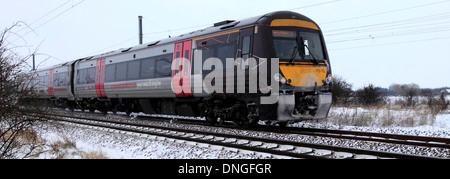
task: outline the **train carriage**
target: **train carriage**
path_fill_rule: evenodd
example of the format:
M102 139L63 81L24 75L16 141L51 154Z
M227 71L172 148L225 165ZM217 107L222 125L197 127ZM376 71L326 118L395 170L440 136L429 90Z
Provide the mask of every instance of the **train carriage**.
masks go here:
M225 21L214 24L214 26L175 37L77 60L45 72L50 76L62 79L49 82L47 93L42 96L67 101L68 107L104 111L114 111L137 112L204 117L212 124L219 119L233 121L237 123L254 124L260 120L275 124L282 124L309 119L322 119L327 117L331 104L331 66L320 27L310 19L300 14L287 11L281 11L239 21ZM263 103L261 99L275 94L276 100L269 104ZM276 71L269 70L264 72L262 66L269 68L276 66ZM55 86L55 82L63 85L67 83L67 86ZM276 84L276 89L272 86L263 84Z
M46 99L59 99L74 100L72 89L72 86L70 82L71 77L70 75L72 71L70 65L65 64L61 65L48 69L42 70L37 71L34 75L33 81L33 85L38 93L38 97Z
M30 86L31 87L33 87L35 92L40 99L49 99L50 97L49 83L50 81L50 69L45 69L47 70L42 70L38 71L33 74L32 82Z

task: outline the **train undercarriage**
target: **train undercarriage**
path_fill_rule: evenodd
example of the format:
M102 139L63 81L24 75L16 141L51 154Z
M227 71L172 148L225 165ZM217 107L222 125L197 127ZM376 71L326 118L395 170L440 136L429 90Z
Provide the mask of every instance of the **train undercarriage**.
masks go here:
M107 98L103 99L95 98L85 98L72 101L65 99L53 99L48 103L56 107L67 109L72 111L77 110L93 112L98 111L106 115L109 111L115 114L120 111L125 113L129 117L132 113L159 114L173 116L202 117L210 124L220 124L224 122L231 122L236 126L252 126L258 124L259 121L263 121L267 125L277 125L284 126L288 124L305 120L320 119L326 118L331 105L331 94L327 93L316 94L314 93L296 92L298 93L282 93L280 94L278 103L271 105L260 105L258 101L259 97L241 97L219 96L208 98L193 98L195 97L179 98L147 99L113 99Z

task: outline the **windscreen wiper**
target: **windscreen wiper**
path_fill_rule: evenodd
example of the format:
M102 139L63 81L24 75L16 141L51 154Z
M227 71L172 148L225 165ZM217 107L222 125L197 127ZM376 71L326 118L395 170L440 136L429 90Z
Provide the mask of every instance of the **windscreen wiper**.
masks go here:
M313 60L310 60L316 65L318 65L319 64L317 60L314 56L312 52L308 46L308 45L305 44L304 41L303 37L301 35L297 35L296 39L297 47L301 57L302 57L302 60L304 60L306 55L305 47L307 48L310 53L308 53L312 56Z
M294 47L294 50L289 63L287 64L288 66L294 64L295 61L295 57L297 56L298 47L296 47L298 46Z
M312 52L307 45L303 45L309 50L311 57L312 55L313 60L312 61L315 65L319 65L319 62L318 61L314 56Z

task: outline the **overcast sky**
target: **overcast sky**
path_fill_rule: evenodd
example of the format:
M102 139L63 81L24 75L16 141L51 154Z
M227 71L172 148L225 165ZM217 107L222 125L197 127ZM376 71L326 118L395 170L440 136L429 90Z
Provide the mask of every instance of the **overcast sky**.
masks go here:
M65 62L122 48L138 45L138 15L144 16L144 42L150 42L204 28L222 20L233 19L237 20L260 15L275 11L289 10L303 14L317 22L324 32L332 64L334 75L343 77L357 89L370 83L382 87L388 87L394 83L404 84L417 83L423 88L433 88L450 86L450 0L251 0L225 0L221 1L203 0L38 0L3 0L0 12L0 26L2 30L19 21L25 22L29 27L22 25L14 29L8 40L9 46L22 46L16 51L25 56L38 47L37 60L42 68Z

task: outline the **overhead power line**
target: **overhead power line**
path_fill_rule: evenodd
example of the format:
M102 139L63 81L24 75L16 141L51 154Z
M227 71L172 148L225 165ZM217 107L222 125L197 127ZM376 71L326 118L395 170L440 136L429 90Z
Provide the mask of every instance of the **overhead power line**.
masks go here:
M315 4L311 5L307 5L307 6L300 7L289 9L287 10L293 11L291 10L295 10L307 8L318 6L319 6L328 4L335 3L343 0L333 0L335 1L330 1L322 3Z
M87 0L83 0L73 5L60 13L48 20L36 27L32 29L23 35L21 36L24 37L30 33L35 31L45 25L59 17L67 12L72 9L84 2ZM62 6L65 5L64 3ZM61 7L56 8L58 9ZM45 16L47 16L46 14Z
M441 1L437 2L424 4L410 7L398 9L387 11L377 13L361 16L349 18L327 22L321 23L323 25L331 24L339 22L341 22L358 19L363 18L364 18L381 15L397 12L399 12L413 9L420 8L428 6L436 5L439 4L446 3L450 2L450 0L444 0L446 1Z
M47 21L35 28L32 30L36 30L50 22L64 14L70 10L74 8L84 2L86 1L84 0L81 1L67 9L60 13L54 17Z
M385 22L373 24L358 26L342 28L338 29L326 30L327 34L325 35L328 36L341 35L351 33L357 33L364 32L370 30L385 30L383 29L391 30L396 28L400 28L403 26L412 24L427 25L435 25L427 22L439 21L435 24L440 24L442 20L449 19L450 17L450 12L446 12L448 13L442 13L434 15L419 17L412 18L408 19L395 21ZM421 23L428 23L426 24L419 24ZM334 32L336 33L331 34L329 33ZM412 26L407 26L408 28Z
M343 50L356 49L363 48L376 47L383 46L396 45L403 44L416 43L421 42L432 41L445 40L450 39L450 36L446 36L444 37L440 37L432 38L417 40L406 41L398 42L389 43L377 44L372 45L358 46L342 48L333 49L329 49L329 51L338 51Z
M437 14L419 17L411 18L407 19L381 23L371 24L360 26L345 28L336 29L327 31L328 32L336 32L334 33L326 33L327 41L328 44L351 42L366 40L371 40L385 38L392 38L397 37L424 34L444 32L450 31L450 12Z
M43 19L54 12L62 7L68 3L72 1L70 0L67 1L60 5L56 8L50 11L41 17L36 20L30 24L28 25L31 26Z
M407 31L403 31L390 33L386 33L380 34L370 35L355 37L333 40L328 41L328 44L338 43L347 42L351 42L365 40L370 40L384 38L390 38L402 36L406 36L424 34L440 32L445 32L450 31L450 26L446 25L448 26L433 27L431 28L415 29Z
M29 24L27 24L27 27L25 27L17 31L16 33L18 33L28 28L31 29L33 28L30 28L31 26L43 19L54 12L62 7L71 1L72 0L69 0L65 2L60 5L54 9L50 11L36 20Z

